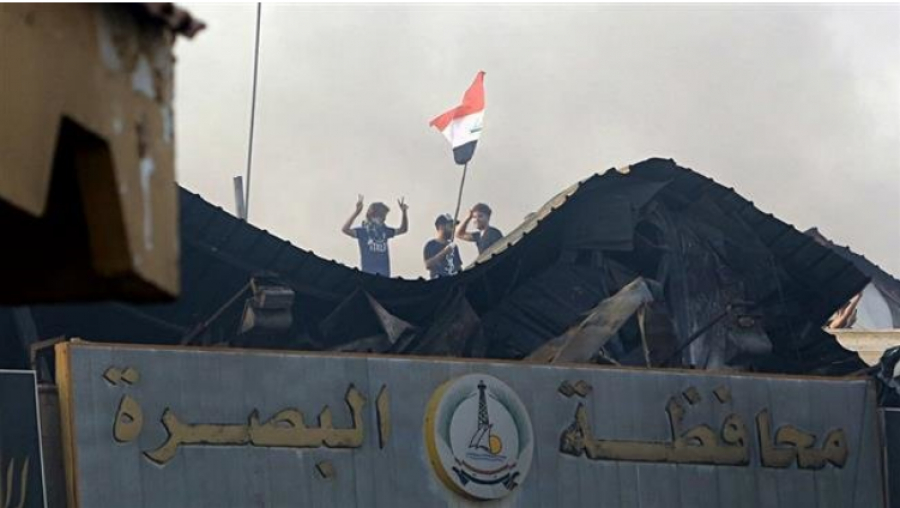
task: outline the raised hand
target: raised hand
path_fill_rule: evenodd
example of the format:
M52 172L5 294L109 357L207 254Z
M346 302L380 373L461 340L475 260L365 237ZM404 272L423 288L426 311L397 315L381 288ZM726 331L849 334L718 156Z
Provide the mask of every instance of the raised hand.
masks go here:
M402 212L406 213L409 207L409 205L405 203L405 197L401 197L398 201L398 205Z
M360 194L358 196L358 200L356 204L356 213L358 214L362 212L364 205L364 196Z

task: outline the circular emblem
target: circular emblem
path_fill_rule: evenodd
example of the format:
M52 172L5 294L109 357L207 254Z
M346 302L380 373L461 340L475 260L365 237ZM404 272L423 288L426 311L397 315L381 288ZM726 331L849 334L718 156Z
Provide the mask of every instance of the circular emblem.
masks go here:
M481 500L497 499L508 495L524 480L530 467L533 451L533 434L531 422L522 402L510 387L495 377L481 374L469 374L446 382L435 391L429 402L425 422L425 439L430 460L439 478L454 491L462 495Z

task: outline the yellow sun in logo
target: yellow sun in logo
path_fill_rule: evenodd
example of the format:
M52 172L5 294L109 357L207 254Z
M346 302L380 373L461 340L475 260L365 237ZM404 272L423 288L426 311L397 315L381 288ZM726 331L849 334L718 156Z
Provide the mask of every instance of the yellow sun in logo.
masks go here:
M499 454L502 450L503 446L502 445L502 441L499 437L495 435L491 435L489 438L489 443L490 453L494 455Z

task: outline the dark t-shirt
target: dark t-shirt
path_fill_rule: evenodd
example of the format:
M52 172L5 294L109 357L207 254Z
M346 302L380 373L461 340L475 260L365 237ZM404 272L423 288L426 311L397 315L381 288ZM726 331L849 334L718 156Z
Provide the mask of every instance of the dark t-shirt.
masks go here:
M496 228L489 226L484 232L477 231L472 234L473 239L476 243L479 254L485 251L489 247L503 237L502 233Z
M431 279L440 277L454 275L461 271L462 264L458 249L454 246L453 251L445 256L444 260L433 268L429 270ZM431 239L424 247L424 258L426 261L437 255L448 244L445 242L441 242L435 239Z
M361 227L354 228L359 246L361 259L361 269L365 272L390 277L390 264L388 244L388 240L394 237L396 233L396 229L381 225L377 226L372 224L368 224Z

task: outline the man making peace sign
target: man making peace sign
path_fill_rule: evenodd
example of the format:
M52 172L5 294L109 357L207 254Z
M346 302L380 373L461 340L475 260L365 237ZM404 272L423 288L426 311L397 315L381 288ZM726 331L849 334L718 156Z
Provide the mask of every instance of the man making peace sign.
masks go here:
M378 202L372 203L367 210L365 219L360 227L351 227L362 211L364 204L363 196L359 195L355 211L342 227L342 233L357 239L360 251L361 261L361 270L368 273L390 277L390 264L388 240L396 236L404 234L408 231L408 218L407 214L408 206L403 198L397 201L402 213L401 225L397 228L388 227L385 223L386 217L390 210L384 203Z

